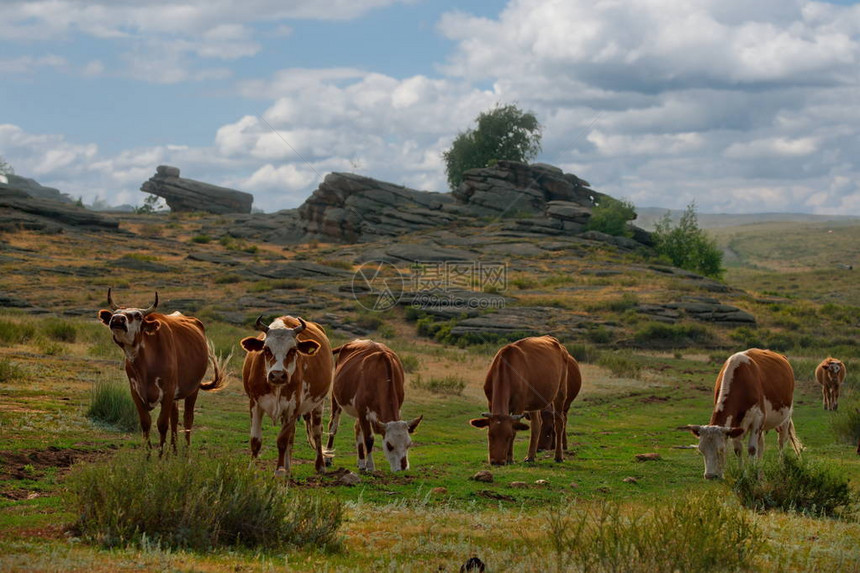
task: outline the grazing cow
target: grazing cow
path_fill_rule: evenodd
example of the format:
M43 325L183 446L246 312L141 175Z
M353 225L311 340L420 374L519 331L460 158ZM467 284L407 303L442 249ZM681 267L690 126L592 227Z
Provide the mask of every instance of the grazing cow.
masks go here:
M566 358L568 363L567 386L567 391L562 410L562 414L567 423L570 407L575 398L577 397L581 389L582 379L578 363L570 354ZM542 420L540 436L538 442L538 451L546 451L555 449L555 426L554 421L555 417L552 407L549 406L540 411ZM562 450L568 451L567 436L566 430L563 435Z
M109 288L108 301L111 310L103 309L98 312L99 320L109 327L114 341L125 353L125 369L129 380L132 396L138 412L142 432L147 445L151 447L149 435L151 424L150 412L160 403L162 408L156 424L160 435L159 447L162 453L169 423L171 430L171 444L175 452L178 421L178 401L184 399L184 426L187 446L189 444L198 390L211 391L219 390L226 386L225 366L231 356L221 361L216 358L211 342L206 338L203 324L196 318L185 316L178 312L167 315L154 312L158 305L158 292L151 307L144 309L120 307L114 303ZM213 381L203 383L209 362L213 365Z
M701 426L695 425L683 426L678 429L689 430L699 438L698 448L705 460L705 479L723 478L727 439L732 438L735 454L740 458L742 451L742 437L748 434L748 455L762 457L764 446L764 432L775 428L779 436L779 447L781 451L786 440L790 441L795 452L799 453L802 446L796 435L792 419L794 380L793 370L784 356L768 350L751 349L734 354L726 360L717 377L715 387L714 407L709 425Z
M324 401L332 382L333 359L329 342L323 329L318 324L287 316L277 318L267 327L259 316L255 326L262 333L256 337L244 338L240 343L247 353L243 365L243 383L249 402L251 420L250 445L253 459L258 456L262 442L262 417L265 412L275 422L280 421L281 427L277 440L278 452L276 476L289 476L296 423L299 416L304 417L309 443L316 453L315 466L316 472L324 472L325 464L322 452L322 415Z
M422 421L423 415L408 422L400 420L400 411L404 398L404 373L400 360L392 350L383 344L367 340L355 340L333 350L337 356L331 401L331 419L329 425L328 453L333 451L333 445L342 410L355 418L355 436L359 470L375 471L372 455L375 432L383 438L383 451L388 461L392 472L409 469L408 448L413 444L410 436Z
M542 423L540 411L549 405L552 405L555 424L555 462L563 461L563 438L566 431L565 419L562 413L566 395L568 368L567 357L568 353L558 340L550 336L524 338L501 348L495 356L485 379L484 390L490 410L480 418L469 420L472 427L488 429L489 462L495 466L513 462L513 445L516 431L529 429L521 420L527 412L531 416L532 426L529 448L525 461L530 462L534 460Z
M840 389L846 375L846 370L842 361L831 357L828 357L817 366L815 370L815 378L822 389L824 409L834 411L838 410L838 401Z

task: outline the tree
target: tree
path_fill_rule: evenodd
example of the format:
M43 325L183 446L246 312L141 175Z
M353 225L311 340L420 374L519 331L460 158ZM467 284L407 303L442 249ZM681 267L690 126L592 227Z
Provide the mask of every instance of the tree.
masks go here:
M525 162L535 158L540 150L541 133L542 127L533 113L521 111L517 105L497 105L491 110L480 114L475 121L478 127L459 133L454 140L450 149L442 153L446 166L448 184L452 190L457 188L462 180L463 173L468 169L485 167L493 161L506 160Z
M695 204L691 203L686 208L677 226L673 226L669 213L656 223L653 235L657 252L670 260L673 265L719 279L724 271L722 267L722 251L718 248L714 239L706 235L704 231L698 226Z
M13 167L0 155L0 175L14 175L15 172Z
M600 199L593 209L587 224L587 229L599 231L614 236L632 236L632 231L627 223L637 217L634 204L628 201L616 199L606 195Z

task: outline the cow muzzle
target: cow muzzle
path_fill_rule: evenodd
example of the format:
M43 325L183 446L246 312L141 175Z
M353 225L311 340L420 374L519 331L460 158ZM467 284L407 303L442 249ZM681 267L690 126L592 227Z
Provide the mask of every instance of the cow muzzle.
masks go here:
M109 326L110 330L120 330L124 332L128 332L128 326L127 321L125 317L121 315L115 315L110 319Z
M282 370L277 371L269 371L267 378L269 383L275 385L284 385L287 381L287 373Z

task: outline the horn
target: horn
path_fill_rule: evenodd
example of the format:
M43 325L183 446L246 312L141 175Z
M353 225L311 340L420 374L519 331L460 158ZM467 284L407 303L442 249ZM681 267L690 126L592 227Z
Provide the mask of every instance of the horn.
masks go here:
M119 309L119 306L114 303L112 299L111 292L111 288L109 287L107 295L108 305L110 306L111 310L115 310Z
M517 421L518 421L524 417L526 415L522 414L519 414L521 415L513 415L511 416L512 420Z
M298 322L299 320L300 325L292 329L293 331L294 336L297 335L302 332L307 328L307 323L300 317L298 317Z
M488 418L492 416L493 415L489 412L483 412L481 415Z
M257 319L255 323L255 328L256 328L262 332L267 333L268 333L269 329L267 325L262 322L263 315L261 314Z
M155 299L153 304L148 308L143 311L143 316L146 316L154 312L158 305L159 300L157 291L155 291Z

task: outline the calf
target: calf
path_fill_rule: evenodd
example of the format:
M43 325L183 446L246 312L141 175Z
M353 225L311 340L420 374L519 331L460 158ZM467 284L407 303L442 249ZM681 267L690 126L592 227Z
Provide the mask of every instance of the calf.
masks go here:
M315 470L323 473L325 466L322 450L322 413L324 401L332 382L333 359L329 342L322 328L317 324L288 316L277 318L267 326L260 316L255 325L261 334L243 339L240 344L247 352L243 366L244 389L248 397L251 420L250 445L253 459L258 456L262 442L262 417L265 412L275 422L280 422L281 428L277 438L278 456L276 476L289 476L296 423L299 416L303 417L307 426L308 441L316 453Z
M843 362L832 357L828 357L819 364L815 370L815 377L822 390L824 410L836 411L838 408L838 400L841 386L844 381L846 374L846 370Z
M566 357L568 365L566 396L562 409L562 414L567 424L568 417L571 404L578 395L581 389L582 379L580 369L577 361L570 355ZM542 410L540 415L542 419L540 436L538 442L538 451L546 451L555 449L555 417L552 406L548 406ZM567 436L566 430L563 435L562 450L568 451Z
M775 428L779 436L779 447L781 451L786 440L790 441L795 452L799 453L802 446L796 435L792 419L794 382L793 370L784 356L768 350L750 349L730 356L722 367L715 384L714 407L709 426L688 425L678 428L690 431L699 438L698 448L705 460L705 479L723 478L727 439L732 439L735 453L740 459L742 452L742 437L748 435L748 454L761 458L764 447L764 432Z
M563 461L563 440L566 429L562 412L566 396L569 354L556 338L549 336L524 338L501 348L495 356L485 379L484 389L490 411L484 413L483 417L470 420L472 427L488 429L489 462L495 466L513 463L513 445L516 431L529 429L527 425L520 421L527 412L530 416L532 427L529 448L525 461L530 462L534 460L542 424L540 411L548 406L552 406L555 428L555 461Z
M146 309L120 307L114 303L109 288L107 298L110 309L101 309L98 314L100 321L109 327L114 341L123 351L125 356L125 370L129 380L132 397L138 412L142 433L148 447L150 446L151 411L160 403L161 409L157 422L160 437L159 448L162 453L169 424L171 431L171 445L175 452L178 421L178 400L184 400L184 424L186 444L190 446L190 436L194 418L194 407L199 390L216 391L226 386L225 366L231 356L221 361L216 358L211 342L206 338L203 324L196 318L185 316L178 312L167 315L154 312L158 305L158 295L156 291L154 303ZM213 369L213 379L206 383L202 382L210 362Z
M404 398L404 373L400 360L392 350L383 344L367 340L355 340L333 350L338 355L331 399L331 416L327 449L331 453L342 410L355 418L355 438L359 469L371 472L375 470L372 454L375 432L383 438L383 450L392 472L409 469L408 449L412 444L411 435L423 419L423 415L408 422L400 420L400 411Z

